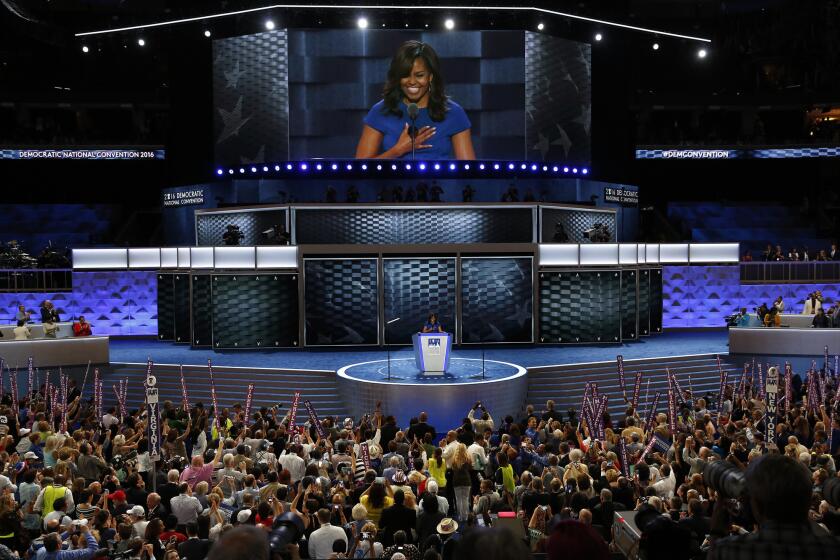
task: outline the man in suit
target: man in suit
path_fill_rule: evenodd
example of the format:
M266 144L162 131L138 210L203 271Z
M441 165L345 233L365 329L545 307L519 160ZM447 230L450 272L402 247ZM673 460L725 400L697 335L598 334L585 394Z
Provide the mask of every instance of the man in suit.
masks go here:
M831 248L829 254L829 259L833 261L837 261L840 260L840 249L838 249L838 247L837 243L832 243Z
M209 552L211 542L207 539L200 539L198 536L198 528L196 522L186 524L187 540L178 545L178 554L182 559L191 560L204 560Z
M395 504L390 507L386 508L382 511L379 525L383 532L383 546L388 547L392 545L394 541L394 534L398 531L404 531L409 541L411 541L412 530L416 525L416 512L413 508L409 508L404 505L404 493L402 489L398 489L394 493L393 499Z
M419 416L419 422L413 425L409 430L408 437L409 441L413 441L414 436L421 441L426 433L430 433L434 441L437 433L435 428L428 424L428 414L425 412L421 412Z
M41 323L56 323L60 321L59 315L53 304L50 300L45 300L40 310L41 314Z

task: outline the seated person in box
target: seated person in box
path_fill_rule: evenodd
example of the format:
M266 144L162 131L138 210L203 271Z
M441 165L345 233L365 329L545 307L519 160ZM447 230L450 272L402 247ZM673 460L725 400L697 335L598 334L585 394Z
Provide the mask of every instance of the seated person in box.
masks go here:
M78 321L74 323L72 327L74 336L78 337L85 336L91 336L91 325L86 320L84 316L79 316Z

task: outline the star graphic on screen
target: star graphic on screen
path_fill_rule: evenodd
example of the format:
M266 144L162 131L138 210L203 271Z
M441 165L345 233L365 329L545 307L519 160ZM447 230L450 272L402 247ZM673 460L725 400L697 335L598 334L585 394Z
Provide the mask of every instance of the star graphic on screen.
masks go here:
M229 71L224 72L227 81L226 88L237 88L240 77L246 73L244 70L240 70L240 64L238 60L237 60L233 69Z
M261 145L253 159L248 158L244 156L241 157L241 163L246 164L261 163L265 163L265 145Z
M233 110L229 111L222 108L218 109L220 113L223 124L223 129L217 140L217 145L232 136L238 135L240 130L251 118L250 116L243 119L242 114L243 97L240 96Z
M497 342L504 341L505 337L497 327L491 323L488 322L487 325L490 330L490 334L489 334L484 337L484 341L493 342Z
M548 137L541 133L538 133L538 141L531 149L539 151L541 155L541 159L545 160L547 154L550 148L551 144Z
M512 315L505 318L506 320L510 320L514 321L518 323L520 327L523 327L527 321L531 319L532 315L529 309L529 303L526 301L523 305L515 304L515 313Z
M556 126L559 132L559 136L551 142L551 145L559 145L563 148L565 156L567 156L572 144L572 142L569 137L565 130L558 123Z

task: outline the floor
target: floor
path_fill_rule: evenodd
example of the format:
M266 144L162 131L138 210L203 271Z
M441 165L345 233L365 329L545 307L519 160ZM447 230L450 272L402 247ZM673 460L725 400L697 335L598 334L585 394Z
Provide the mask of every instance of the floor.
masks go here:
M555 346L517 345L494 346L459 348L453 349L453 357L479 359L496 360L514 363L526 367L607 361L612 361L619 353L627 360L646 358L715 353L728 354L728 340L726 328L692 331L672 331L644 338L640 341L618 345ZM360 349L302 349L259 351L233 351L217 352L207 349L192 349L188 346L147 339L112 339L110 350L111 362L145 363L150 357L157 364L181 364L204 365L209 358L214 365L225 366L335 370L346 365L375 360L386 360L389 354L382 348ZM390 351L390 359L413 360L413 353L410 347L401 347Z

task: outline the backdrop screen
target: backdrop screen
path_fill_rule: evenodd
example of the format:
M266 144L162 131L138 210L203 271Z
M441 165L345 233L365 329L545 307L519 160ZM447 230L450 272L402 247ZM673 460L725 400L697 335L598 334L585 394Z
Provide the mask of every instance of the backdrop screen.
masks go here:
M421 109L415 123L418 129L427 123L438 131L414 157L421 159L456 159L463 156L462 143L467 136L478 159L525 159L589 163L591 106L591 45L524 31L482 31L436 32L381 30L314 30L284 29L214 41L213 67L215 154L220 165L319 158L354 159L365 127L375 130L373 154L409 158L413 155L392 150L408 118L403 88L418 87L421 94L438 86L423 82L423 76L400 83L396 90L399 101L391 106L401 114L388 113L382 102L390 65L406 41L418 41L436 54L442 95L443 117L432 115L432 109Z

